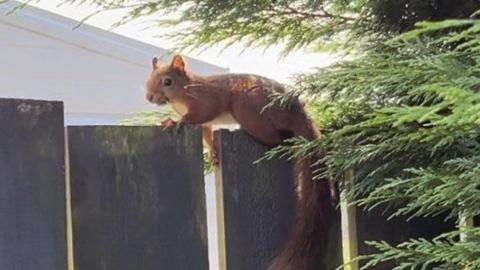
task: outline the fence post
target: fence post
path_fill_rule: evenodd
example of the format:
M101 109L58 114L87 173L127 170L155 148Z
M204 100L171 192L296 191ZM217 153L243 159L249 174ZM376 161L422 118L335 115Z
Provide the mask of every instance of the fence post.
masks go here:
M214 176L215 186L214 184L215 194L215 210L217 229L217 237L216 235L217 242L216 248L218 256L218 264L219 270L227 270L226 254L225 231L224 202L222 168L221 166L215 166Z
M470 229L474 227L474 218L470 216L463 214L461 214L459 219L459 223L460 231L464 231ZM461 241L465 241L468 236L468 234L464 232L461 232L460 235L460 239Z
M10 270L12 269L63 270L67 269L65 222L65 201L64 142L63 103L55 102L9 99L0 99L0 269Z
M467 233L464 231L470 229L474 228L474 217L471 216L464 213L461 213L459 219L459 228L461 232L460 235L460 241L466 241L466 240L468 237L468 233ZM469 270L470 268L466 266L466 267L462 268L465 270Z
M354 177L353 170L349 169L345 174L344 185L341 192L340 196L341 216L342 238L343 261L345 270L358 270L358 261L351 261L358 256L358 245L357 230L356 207L353 203L350 197L353 186Z

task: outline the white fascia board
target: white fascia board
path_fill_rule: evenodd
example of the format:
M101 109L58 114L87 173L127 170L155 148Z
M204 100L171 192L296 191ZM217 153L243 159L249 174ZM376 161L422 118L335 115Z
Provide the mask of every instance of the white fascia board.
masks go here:
M136 65L149 68L151 67L150 61L152 57L164 54L166 50L143 42L125 37L84 23L79 27L75 29L79 22L54 13L30 6L20 9L9 15L4 15L13 9L21 3L14 1L10 1L0 5L0 22L16 27L72 45L92 52L111 57ZM188 64L195 71L201 71L205 69L210 73L228 73L228 69L187 57Z

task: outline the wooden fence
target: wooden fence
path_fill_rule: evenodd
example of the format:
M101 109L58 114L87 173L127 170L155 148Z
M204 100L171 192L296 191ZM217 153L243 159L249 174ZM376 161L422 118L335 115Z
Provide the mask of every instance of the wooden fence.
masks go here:
M201 131L196 127L186 127L179 132L165 131L160 127L90 126L64 128L62 102L0 99L0 270L146 270L209 269L206 199L204 189ZM208 215L216 215L218 232L216 245L209 248L217 251L221 270L263 270L287 238L293 219L294 200L291 164L283 159L252 165L267 150L242 132L221 131L215 133L215 142L219 151L221 163L215 170L216 186L216 211ZM347 260L358 253L367 254L372 251L362 243L366 240L385 239L395 243L416 236L431 237L452 227L440 219L416 220L409 222L400 219L388 221L379 212L364 213L344 203L337 221L338 229L328 236L332 244L329 254L324 258L328 270L342 264L342 259ZM375 269L390 269L392 265L381 265ZM359 266L352 264L344 267L353 270Z

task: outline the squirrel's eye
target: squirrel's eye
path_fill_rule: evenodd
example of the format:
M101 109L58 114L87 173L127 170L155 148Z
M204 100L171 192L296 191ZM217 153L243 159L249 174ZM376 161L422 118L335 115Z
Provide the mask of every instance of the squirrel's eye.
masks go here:
M164 78L163 81L163 86L171 86L172 84L172 79L170 78Z

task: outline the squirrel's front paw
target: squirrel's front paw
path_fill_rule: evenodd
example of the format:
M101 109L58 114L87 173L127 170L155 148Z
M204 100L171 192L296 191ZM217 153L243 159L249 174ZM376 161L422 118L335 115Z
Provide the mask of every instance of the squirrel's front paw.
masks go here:
M176 126L177 122L176 122L170 118L166 118L168 119L163 120L160 122L161 126L165 129L170 128Z
M180 129L184 124L184 122L182 121L178 121L178 122L171 119L172 118L168 118L162 121L161 122L161 126L162 126L164 130L173 128L174 130L174 132L178 133Z

